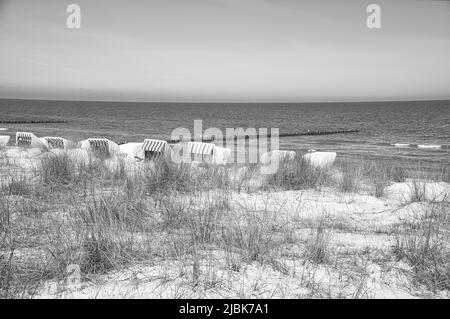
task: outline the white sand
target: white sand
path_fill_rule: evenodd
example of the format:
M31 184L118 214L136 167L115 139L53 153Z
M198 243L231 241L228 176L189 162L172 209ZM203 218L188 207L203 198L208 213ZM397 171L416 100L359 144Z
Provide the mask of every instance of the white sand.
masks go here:
M202 285L194 287L192 281L193 261L188 256L177 258L156 259L97 277L76 287L60 286L60 293L55 295L56 283L51 281L46 283L46 287L38 293L38 298L189 298L293 298L317 296L345 297L350 298L362 284L365 297L386 298L415 298L425 293L411 284L410 266L385 257L392 256L393 239L389 231L408 220L414 218L430 203L409 203L414 186L413 181L409 180L404 183L395 183L386 188L386 196L382 198L361 194L341 194L332 189L251 193L229 194L231 210L237 220L247 212L268 213L269 220L281 226L286 222L296 240L293 244L283 246L283 257L264 264L240 262L240 270L232 270L227 266L224 251L201 251L200 264L200 281ZM330 222L330 250L339 257L334 261L323 265L311 264L301 257L304 244L311 235L314 226L322 216ZM44 153L38 148L7 147L4 151L7 156L21 165L29 167L36 164ZM430 201L450 201L450 185L442 182L422 181L425 198ZM80 149L72 149L67 153L80 160L87 160L90 152ZM115 156L107 161L109 165L117 165L124 157ZM130 151L137 145L128 145L121 150ZM136 162L126 169L139 169ZM234 173L240 175L245 173L243 168ZM151 237L156 247L158 243L157 237ZM62 150L51 150L56 154Z
M423 194L425 200L430 201L441 201L450 199L450 185L444 182L434 182L423 180L413 180L409 179L404 183L396 183L386 188L386 193L388 197L397 200L401 202L406 202L410 201L416 191L420 194Z
M100 276L93 282L85 282L71 290L66 290L58 296L64 298L246 298L297 298L328 294L332 297L345 296L349 299L358 289L358 285L363 284L364 297L375 298L415 298L423 296L423 292L414 287L408 275L411 271L410 267L402 262L380 260L392 252L393 238L388 234L391 228L402 223L408 218L414 218L422 203L402 204L396 196L381 199L371 196L356 194L340 194L331 190L317 191L307 190L305 191L287 191L271 193L241 194L233 194L233 210L240 215L242 210L265 211L276 221L293 220L293 233L299 243L304 242L311 234L310 223L315 223L320 216L325 216L334 223L330 237L331 250L340 253L339 264L334 266L305 263L301 257L287 257L271 263L242 263L240 271L233 271L226 267L224 255L221 251L204 252L208 258L200 260L200 282L212 282L211 286L199 286L194 288L192 282L193 261L191 257L155 260ZM298 256L299 246L285 247L285 255ZM402 183L391 185L391 190L406 191ZM55 297L48 293L48 289L42 290L40 298ZM374 261L367 261L364 256L365 251L369 251ZM357 272L359 268L364 274Z

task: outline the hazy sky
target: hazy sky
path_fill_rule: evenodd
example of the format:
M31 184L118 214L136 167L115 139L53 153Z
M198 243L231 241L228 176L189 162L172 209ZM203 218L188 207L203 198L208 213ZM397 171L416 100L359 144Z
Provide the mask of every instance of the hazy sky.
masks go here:
M343 100L450 99L450 1L350 0L329 1L271 0L66 0L0 0L0 97L19 98L172 101L320 101ZM368 29L366 25L366 8L372 2L381 6L382 29ZM66 28L66 8L71 2L81 5L81 29Z

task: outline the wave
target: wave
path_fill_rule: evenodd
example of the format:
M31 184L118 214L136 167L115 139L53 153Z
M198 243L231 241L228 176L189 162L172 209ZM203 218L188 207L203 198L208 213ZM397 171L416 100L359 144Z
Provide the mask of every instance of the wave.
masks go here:
M448 149L450 149L450 145L429 144L423 144L403 143L395 143L393 144L389 144L397 148L416 148L424 150Z
M437 149L442 147L442 145L438 145L426 144L420 144L416 146L418 147L416 148L423 149Z
M406 148L411 147L411 144L403 143L397 143L393 144L390 144L397 148Z

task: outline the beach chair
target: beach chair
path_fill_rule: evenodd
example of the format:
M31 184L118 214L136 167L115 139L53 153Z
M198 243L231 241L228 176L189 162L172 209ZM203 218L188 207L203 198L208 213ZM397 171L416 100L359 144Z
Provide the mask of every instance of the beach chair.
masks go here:
M6 147L10 139L10 136L8 135L0 135L0 147Z
M279 162L283 160L294 160L296 155L296 151L280 150L271 150L273 151L266 152L261 155L260 160L261 164L266 165L270 164L272 160L278 160Z
M191 161L193 161L206 162L211 163L212 161L215 145L210 143L194 142L188 142L188 151L191 157Z
M16 145L19 146L31 146L32 138L33 133L23 132L17 132L16 135Z
M215 146L214 148L213 157L213 164L218 165L226 165L228 162L231 154L231 150L232 149Z
M25 132L17 132L16 135L16 145L19 146L31 146L36 147L43 146L43 144L33 133Z
M64 149L66 145L65 140L65 139L57 137L45 137L43 138L46 143L48 147L48 148L53 149L55 148L60 149Z
M78 142L78 146L82 149L89 150L97 154L97 155L104 156L108 157L114 154L118 154L120 153L120 149L118 144L107 139L103 138L91 138Z
M167 146L167 142L162 140L149 139L145 139L142 147L144 154L145 160L151 160L162 155L163 155L166 150Z
M314 152L309 152L303 155L303 159L306 161L311 165L315 167L319 167L321 168L328 167L332 166L336 158L337 154L338 153L332 152L320 152L312 151Z
M89 145L91 150L98 155L103 156L110 156L111 154L109 146L109 140L107 139L98 139L94 138L96 139L88 139Z
M143 144L145 143L139 143L133 142L131 143L126 143L119 145L120 155L121 156L128 159L142 160L144 159Z

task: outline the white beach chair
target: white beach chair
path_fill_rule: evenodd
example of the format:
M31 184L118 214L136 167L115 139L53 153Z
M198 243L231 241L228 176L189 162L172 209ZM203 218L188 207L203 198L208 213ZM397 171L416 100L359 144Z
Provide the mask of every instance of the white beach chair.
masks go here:
M81 148L84 149L88 149L94 152L99 155L106 156L110 156L114 154L114 153L118 154L120 151L118 144L107 139L99 138L89 138L89 139L82 141L79 143Z
M231 150L232 149L215 146L214 148L213 155L213 164L220 165L226 165L228 162L229 158L231 154Z
M280 150L274 150L264 153L260 157L260 172L262 175L269 174L274 174L278 170L280 163L284 160L294 160L296 155L296 151Z
M296 153L295 151L281 150L272 150L261 155L260 160L261 164L266 165L270 164L275 159L279 161L286 159L292 160L296 157Z
M90 149L96 153L103 155L110 156L109 141L108 139L88 139L90 147Z
M74 143L66 139L58 137L45 137L42 139L43 141L49 149L67 149L69 146L73 146L75 144Z
M141 143L131 142L132 143L127 143L119 145L120 155L128 159L133 159L142 160L144 159L143 144L145 143Z
M16 145L19 146L23 146L23 145L27 146L31 146L33 133L23 132L17 132L16 135Z
M303 155L303 159L308 162L313 166L318 167L327 167L333 165L337 155L335 152L319 152L313 151L315 152L310 152Z
M10 139L10 136L8 135L0 135L0 147L6 147Z
M198 162L203 162L212 163L212 161L215 145L211 143L193 142L188 142L188 144L187 148L191 158L191 161Z
M163 155L168 147L167 148L168 143L166 141L162 140L149 139L145 139L143 144L142 149L143 150L145 159L148 160L154 159L156 157Z
M16 145L19 146L41 147L45 147L45 144L37 137L32 133L26 132L17 132L16 135Z

